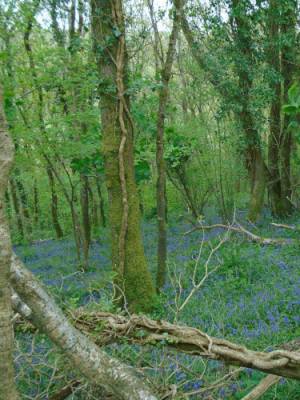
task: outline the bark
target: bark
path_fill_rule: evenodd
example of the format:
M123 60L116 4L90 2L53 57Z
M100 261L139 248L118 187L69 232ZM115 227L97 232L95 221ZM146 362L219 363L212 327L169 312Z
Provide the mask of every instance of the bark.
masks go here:
M30 233L32 231L31 222L31 218L29 212L29 206L27 197L25 189L19 177L19 171L17 171L16 183L17 187L20 197L23 210L24 219L27 221L27 228Z
M273 375L269 375L264 379L253 389L247 395L242 398L242 400L256 400L260 399L263 395L265 393L273 386L278 383L282 378L279 376Z
M104 156L106 184L108 192L111 233L111 251L112 265L117 274L116 282L125 293L126 300L133 310L149 311L152 306L152 298L155 292L147 265L141 236L139 216L139 204L134 171L133 150L133 126L130 111L129 97L126 93L127 86L127 57L122 7L120 0L94 0L92 4L92 25L94 40L94 51L98 66L99 74L103 83L99 88L103 142L102 151Z
M83 242L83 246L85 265L87 266L89 265L88 256L89 251L91 243L91 229L89 213L89 202L88 187L89 185L87 176L83 175L82 177L81 175L82 187L80 193L81 207L82 215L82 219L83 237L84 235Z
M92 203L92 224L96 227L100 226L99 225L98 217L98 213L97 209L98 209L96 200L92 189L90 184L88 182L88 193L91 199Z
M270 0L268 14L269 19L268 24L269 33L268 54L268 59L269 65L273 68L275 73L271 87L274 96L271 102L270 113L270 127L268 142L268 179L267 184L271 205L271 211L274 216L283 216L285 213L284 206L281 200L281 188L280 165L281 117L281 91L280 68L279 30L280 13L279 12L279 4L278 0Z
M1 237L0 244L0 356L1 360L0 365L0 397L4 400L17 400L19 397L15 387L13 363L13 335L11 319L12 319L12 313L11 292L9 282L9 275L10 261L12 249L11 240L5 210L5 193L7 189L8 177L13 167L14 153L14 145L8 133L6 117L4 113L4 107L2 85L0 81L0 168L1 172L0 181L0 233Z
M27 270L15 254L13 254L11 265L11 282L15 290L31 311L31 319L36 325L40 329L46 334L49 339L59 347L70 360L87 379L92 386L103 388L117 395L119 399L130 400L156 400L156 398L151 392L147 385L141 379L137 378L129 367L118 360L108 355L96 345L75 329L55 303L43 289L38 281L31 272Z
M284 80L284 87L283 100L284 104L288 104L288 91L292 84L294 73L296 72L295 53L297 48L296 39L297 33L296 35L297 12L298 2L294 0L289 0L284 2L282 19L281 20L281 30L285 40L281 52L281 64L282 66L281 73ZM293 205L287 198L291 199L292 191L291 166L290 163L291 156L292 138L291 131L288 130L289 120L289 116L284 113L283 118L281 153L281 197L285 210L289 213L291 213L293 209Z
M156 152L157 182L156 187L158 239L157 262L156 287L158 292L164 287L166 280L166 276L167 270L166 266L167 252L167 209L166 186L166 166L164 158L164 139L166 110L169 93L169 83L171 76L172 67L175 54L175 48L179 30L181 10L182 10L182 0L177 0L175 3L175 13L173 23L172 31L169 38L168 50L167 52L166 61L162 63L160 71L161 73L161 80L162 86L159 91L159 104L157 118ZM155 24L154 28L156 36L158 33L156 23L152 22ZM157 54L159 50L157 46L154 50ZM153 12L152 13L152 21L154 21ZM158 75L159 70L155 71ZM162 54L160 59L163 59Z
M69 18L70 22L69 23L69 32L70 42L71 42L75 35L75 27L76 9L76 0L71 0L71 5Z
M198 225L193 221L189 218L185 216L181 216L190 221L195 227L181 235L186 236L191 233L197 230L208 230L221 228L226 230L244 234L249 237L251 241L258 243L263 246L272 244L281 245L298 245L300 242L300 240L296 239L286 238L268 238L256 235L249 231L244 228L236 221L231 225L219 224L211 225L213 226ZM237 225L237 227L234 227L233 224Z
M10 178L9 180L12 198L14 209L16 216L17 220L18 230L21 236L24 237L24 231L23 227L22 216L20 211L19 202L17 195L16 187L13 178Z
M97 176L96 181L97 189L100 201L99 205L101 218L102 226L105 227L106 227L106 218L104 208L104 201L101 190L101 186L99 178Z
M251 111L251 90L253 85L253 81L251 68L254 61L251 47L252 43L251 33L252 35L251 22L249 17L240 10L240 0L233 0L232 12L234 16L233 18L235 25L233 28L236 50L242 55L243 59L241 63L236 65L239 82L239 95L236 99L239 103L241 107L241 111L235 116L239 119L246 141L246 146L245 159L249 177L251 190L250 203L248 218L250 221L255 222L261 218L264 203L265 181L265 168L263 159L259 132L256 127L256 122L254 116Z
M64 46L64 34L60 28L59 27L57 20L57 0L51 0L50 4L51 8L50 12L52 23L51 22L51 27L53 30L54 34L54 38L58 46L63 48Z
M246 160L247 164L248 174L250 179L251 191L250 204L248 214L248 218L251 222L255 222L260 220L262 213L264 203L265 183L265 166L260 145L258 143L257 147L250 145L248 147L247 156Z
M178 177L180 183L183 188L183 191L185 195L187 203L190 208L192 212L193 217L197 220L198 216L197 208L194 202L188 185L187 178L187 174L185 168L185 162L181 162L180 165L176 166L174 169ZM200 213L201 215L201 211L200 209Z
M33 191L34 191L34 223L37 224L38 222L39 217L38 204L38 193L37 180L35 180L34 185Z
M51 209L52 221L54 229L55 229L56 235L58 239L64 236L63 232L58 219L58 199L55 187L55 185L53 173L51 168L47 168L47 173L49 178L51 191Z
M140 346L147 346L151 345L155 347L163 341L165 347L179 352L221 361L226 364L250 368L267 373L294 379L300 381L300 362L299 339L283 345L268 353L251 350L240 344L236 344L224 339L212 337L203 332L197 328L173 324L162 320L153 320L143 315L133 315L128 318L124 316L101 311L88 311L78 310L71 313L75 326L87 333L93 332L96 343L102 346L124 340L131 344L136 344ZM104 328L97 335L94 330L100 325Z
M92 333L96 343L102 346L121 341L122 343L126 337L126 343L142 346L155 346L163 341L165 346L179 352L221 361L226 364L245 367L280 376L300 380L300 360L299 339L276 346L274 351L268 352L253 351L240 344L236 344L220 338L214 338L196 328L173 324L162 320L153 320L143 315L132 315L128 317L118 314L114 314L102 311L84 310L80 309L72 311L68 316L72 317L74 326L88 334ZM38 324L36 318L40 319L40 315L32 311L28 314L29 307L21 301L16 310L28 320ZM11 269L13 273L16 269L28 272L14 254ZM23 285L28 281L27 275L22 279ZM46 295L40 286L37 291ZM33 288L33 296L37 292L36 288ZM98 331L100 325L102 329Z

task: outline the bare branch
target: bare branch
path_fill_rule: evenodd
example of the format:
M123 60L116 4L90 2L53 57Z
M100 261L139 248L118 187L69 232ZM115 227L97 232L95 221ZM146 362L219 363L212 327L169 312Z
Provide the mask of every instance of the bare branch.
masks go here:
M257 400L262 397L264 393L265 393L273 386L278 383L282 378L279 376L273 375L269 375L264 379L247 394L242 400Z
M235 219L234 223L239 227L235 227L231 225L217 224L209 226L199 225L186 216L181 216L189 221L194 224L194 228L182 234L183 236L187 236L189 234L197 230L210 230L220 228L229 230L237 233L241 233L249 237L251 241L265 245L273 244L284 245L299 244L300 241L298 239L288 238L266 238L256 235L242 227Z

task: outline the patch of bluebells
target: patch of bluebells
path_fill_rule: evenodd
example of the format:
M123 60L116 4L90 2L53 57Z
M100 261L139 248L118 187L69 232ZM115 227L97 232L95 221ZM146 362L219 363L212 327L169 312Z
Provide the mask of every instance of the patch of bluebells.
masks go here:
M268 345L286 341L288 337L293 338L300 335L299 314L300 290L299 249L295 246L261 246L246 241L243 235L232 234L231 239L219 249L219 259L226 261L222 266L217 258L212 259L211 267L219 265L219 269L211 276L194 296L180 315L181 323L198 328L217 337L223 337L236 342L243 343L258 349L265 349ZM110 254L109 233L106 229L105 235L91 246L89 257L91 269L85 273L79 272L74 241L50 241L37 243L33 245L15 248L16 252L25 263L27 267L41 279L55 293L60 286L66 297L79 293L78 305L84 305L91 301L99 302L108 300L110 288L106 286L105 290L89 290L96 282L107 278L110 271ZM181 302L187 297L192 287L191 277L202 239L202 231L196 231L184 238L181 234L191 229L190 225L182 220L168 223L168 265L171 272L176 270L176 274L182 278ZM153 277L155 277L157 246L156 221L142 223L142 236L149 268ZM292 238L296 236L294 232L270 226L268 216L262 220L257 231L246 221L242 221L243 226L253 232L265 237L279 237ZM167 281L164 290L164 295L170 305L174 307L175 297L180 292ZM224 234L224 230L212 230L205 232L205 242L211 241L216 244L219 236ZM200 258L196 277L199 281L204 273L203 266L209 251L208 245ZM228 399L237 388L228 386L220 389L219 397ZM213 224L221 222L219 217L208 214L205 218L205 224ZM177 385L187 379L184 372L178 370L174 375ZM154 348L149 359L156 363L162 352ZM221 365L214 362L208 362L209 369L217 373ZM197 389L200 382L186 381L187 389ZM170 308L166 307L165 318L172 321L174 316ZM179 358L189 366L191 358L185 355ZM169 363L169 369L176 369L177 365ZM295 225L300 223L294 215L293 220ZM154 367L152 374L158 373Z

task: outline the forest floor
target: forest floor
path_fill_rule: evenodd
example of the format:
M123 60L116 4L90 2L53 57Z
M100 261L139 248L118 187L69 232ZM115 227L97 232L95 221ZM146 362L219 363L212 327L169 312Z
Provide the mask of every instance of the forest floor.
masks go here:
M254 350L271 350L274 345L290 341L300 336L300 270L299 266L300 254L299 244L291 245L263 245L251 242L244 235L232 233L229 240L222 245L210 263L209 269L218 267L188 303L179 316L180 323L198 328L210 335L225 338L236 343L241 343ZM63 308L86 306L97 303L98 307L108 311L112 311L109 228L101 229L101 236L90 248L90 266L87 272L78 271L74 240L52 240L24 246L19 246L14 249L27 266L53 293ZM241 399L266 375L246 368L235 374L236 368L225 366L216 361L204 361L197 357L166 351L163 347L148 349L119 344L107 347L107 351L122 358L129 364L143 366L155 384L164 388L165 392L170 388L176 388L177 394L174 398ZM198 258L196 282L204 276L204 264L211 250L225 233L221 228L204 232L204 245L199 258L199 252L203 238L203 231L198 230L186 236L181 235L192 228L191 224L177 216L170 217L168 229L168 259L169 277L162 294L156 302L152 317L173 321L176 300L181 296L180 305L192 290L192 275ZM239 213L236 218L247 229L260 236L278 238L299 238L299 232L270 226L270 222L277 222L267 214L256 228L245 222L245 213ZM142 232L149 269L155 278L157 238L155 220L142 222ZM300 399L300 384L290 380L283 380L261 398L265 400L278 399ZM22 341L29 340L30 334L18 336L23 355L31 351L37 360L42 355L46 360L49 346L46 340L40 341L37 349L31 344L22 345ZM20 373L19 382L20 388L33 398L42 399L42 393L33 382L42 381L37 372L32 371L34 379L24 381L24 374ZM220 223L220 219L212 214L205 215L204 225ZM284 223L294 226L300 226L300 216L293 216ZM20 371L24 366L19 358L17 364ZM73 399L86 398L79 392ZM190 397L182 397L184 392Z

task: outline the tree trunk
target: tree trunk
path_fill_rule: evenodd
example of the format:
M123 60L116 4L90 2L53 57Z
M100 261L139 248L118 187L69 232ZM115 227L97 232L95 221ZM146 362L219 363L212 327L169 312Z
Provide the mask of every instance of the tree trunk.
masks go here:
M88 266L89 264L88 259L88 255L91 243L91 230L89 212L89 201L88 188L89 186L88 177L84 175L79 179L81 179L82 187L81 186L80 197L81 201L82 221L84 239L84 243L83 247L84 253L85 265Z
M34 224L36 225L38 222L39 217L38 204L38 193L37 180L35 180L34 185L33 191L34 193Z
M185 36L195 60L201 69L203 69L209 73L211 83L227 101L231 102L241 108L240 112L235 112L235 117L241 126L246 140L245 160L249 176L251 190L250 201L250 206L248 216L253 222L261 218L265 188L265 177L264 164L260 142L259 134L255 126L255 118L251 113L250 92L252 85L252 71L253 65L251 41L252 28L249 24L249 16L243 11L245 7L240 7L240 0L233 0L232 5L230 18L236 22L232 28L233 32L232 36L236 47L235 49L242 58L242 62L236 63L236 67L239 84L239 96L234 96L227 86L222 85L220 78L215 70L210 70L210 68L205 62L205 57L203 57L188 23L187 18L182 11L181 24Z
M52 170L53 169L47 168L47 173L49 178L51 191L51 208L52 222L58 239L64 236L58 218L58 200L56 192L54 178Z
M102 226L105 227L106 227L106 218L104 208L104 201L101 190L101 185L98 177L97 176L96 181L97 189L99 197L100 202L99 207L100 207L100 211Z
M268 142L268 165L267 184L271 205L271 211L273 216L283 216L285 212L284 206L281 200L281 188L280 165L281 118L281 90L280 67L279 34L279 23L280 17L278 0L270 0L268 14L269 18L268 25L269 30L268 45L268 56L269 66L276 71L275 72L271 86L274 96L271 102L270 113L270 128Z
M292 83L294 74L296 70L295 57L295 49L297 49L296 38L296 32L297 12L298 2L294 0L289 0L283 3L283 14L281 22L281 31L284 38L285 45L282 47L281 62L282 67L281 71L284 81L284 91L283 98L284 104L288 104L288 91ZM289 120L289 116L285 113L283 116L282 138L281 151L281 196L282 202L287 213L291 213L293 209L293 205L287 198L291 198L292 192L291 165L290 165L292 138L291 131L288 130Z
M16 173L16 184L20 197L23 210L24 219L26 220L27 224L27 229L30 233L32 230L30 213L29 212L29 206L27 197L25 189L21 181L20 180L20 174L19 170L15 170L14 172Z
M260 136L256 126L255 116L251 111L251 89L253 85L252 70L253 66L252 43L252 30L251 23L249 18L240 6L241 0L233 0L231 14L235 22L234 37L236 48L242 56L242 62L236 65L239 82L239 95L235 101L241 105L241 112L234 114L239 121L243 130L246 141L246 151L245 156L249 177L251 190L250 201L250 205L248 215L250 221L255 222L261 218L264 203L265 181L265 168L262 153Z
M107 354L85 336L76 330L48 294L44 291L39 282L30 271L27 270L15 254L13 254L11 265L11 282L16 292L29 308L25 306L27 314L31 309L30 318L31 322L46 335L54 343L61 349L78 369L82 375L86 377L92 386L104 388L108 391L116 394L117 398L121 400L157 400L143 380L135 376L131 368ZM13 400L13 397L8 397L4 400ZM7 372L3 372L1 378L7 374ZM0 367L3 368L3 359Z
M15 387L13 361L13 333L11 320L12 316L11 289L10 291L9 276L10 262L12 250L11 240L5 212L5 193L7 189L8 177L13 166L14 152L14 146L7 129L7 123L4 111L4 107L2 85L0 81L0 167L1 171L0 182L0 230L1 234L0 247L0 335L0 397L4 400L17 400L19 397Z
M100 226L99 225L98 217L98 213L97 208L98 210L97 204L93 191L89 182L88 183L88 192L92 202L92 220L91 224L92 224L96 227Z
M152 307L152 299L155 292L147 265L141 236L139 216L139 204L134 171L133 150L133 126L130 112L129 99L126 93L127 75L127 56L125 44L123 15L121 0L94 0L92 4L92 24L95 56L98 64L99 76L104 83L99 87L103 142L102 150L104 155L106 183L108 192L111 230L111 249L112 265L117 274L115 282L125 294L125 298L132 310L148 312Z
M251 190L250 203L248 215L248 219L253 222L258 221L261 217L263 209L264 202L265 184L265 174L264 161L262 155L261 148L259 147L257 148L253 148L249 150L250 158L248 162L248 171L250 179Z
M19 202L15 185L13 178L11 177L9 180L12 198L14 209L16 216L18 228L18 230L21 236L24 237L24 231L23 227L22 216L20 211Z
M163 57L162 50L159 46L160 41L156 22L154 17L153 8L153 3L148 2L155 38L155 46L154 50L156 55L156 74L161 74L161 81L162 85L159 91L159 102L157 118L156 151L156 156L157 178L156 188L158 240L157 263L156 288L158 293L164 285L166 280L167 236L167 209L166 186L166 165L164 159L164 144L165 118L167 103L169 95L169 84L175 52L180 23L182 4L182 0L178 0L174 2L176 10L173 21L173 25L169 40L167 55L165 62ZM160 61L160 68L158 59Z

